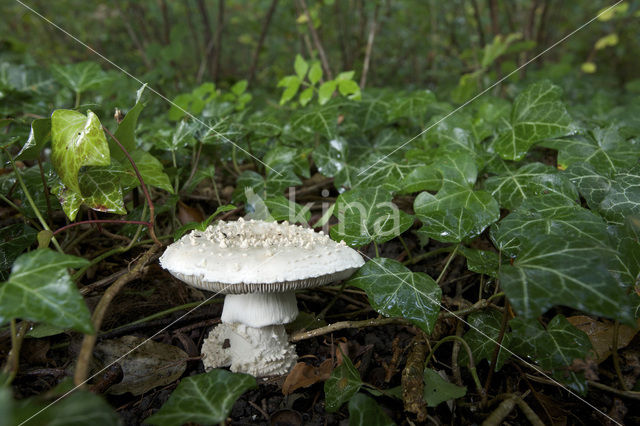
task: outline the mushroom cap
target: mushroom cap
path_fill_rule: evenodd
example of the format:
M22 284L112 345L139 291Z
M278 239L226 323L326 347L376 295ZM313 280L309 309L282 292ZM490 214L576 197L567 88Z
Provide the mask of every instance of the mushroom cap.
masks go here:
M192 286L203 289L228 294L283 292L319 286L347 278L364 264L363 257L343 242L336 243L323 233L316 233L310 228L282 223L240 219L232 222L218 221L204 231L194 230L169 246L160 259L160 264L174 276Z

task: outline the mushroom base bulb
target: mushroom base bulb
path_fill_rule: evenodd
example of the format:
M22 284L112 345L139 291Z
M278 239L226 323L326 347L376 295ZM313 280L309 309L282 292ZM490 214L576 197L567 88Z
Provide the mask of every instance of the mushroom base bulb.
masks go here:
M283 325L275 325L257 328L247 326L243 324L234 323L230 324L222 323L210 331L202 346L203 363L206 371L216 368L230 366L231 372L236 372L250 374L256 377L261 377L286 374L295 365L297 358L294 345L289 343L286 332Z
M298 314L297 304L294 292L285 292L283 293L260 293L238 294L227 294L225 298L221 320L224 323L241 323L256 328L293 322Z

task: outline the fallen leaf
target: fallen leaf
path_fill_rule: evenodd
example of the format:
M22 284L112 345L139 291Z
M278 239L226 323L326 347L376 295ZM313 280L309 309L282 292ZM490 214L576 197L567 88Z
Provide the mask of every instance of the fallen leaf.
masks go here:
M599 321L587 316L580 315L566 318L575 327L587 334L591 342L598 363L604 361L611 353L614 331L614 323L609 321ZM618 332L618 349L626 347L630 342L638 331L626 325L620 325ZM640 325L640 318L637 323Z
M311 386L316 383L326 381L331 375L333 368L331 359L327 359L318 366L314 366L301 362L297 363L293 368L287 377L282 387L282 393L287 396L297 389Z
M197 208L191 207L181 201L178 202L179 207L178 212L178 217L180 221L183 225L188 223L195 222L201 222L205 220L204 216Z

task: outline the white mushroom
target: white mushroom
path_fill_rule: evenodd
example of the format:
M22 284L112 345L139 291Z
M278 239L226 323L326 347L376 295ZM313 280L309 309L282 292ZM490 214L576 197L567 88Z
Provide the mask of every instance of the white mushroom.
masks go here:
M205 370L229 365L231 371L247 373L259 377L286 373L296 362L295 346L289 344L283 324L294 321L298 313L294 290L314 287L345 279L352 275L365 262L358 253L344 244L332 241L328 236L300 226L260 221L239 219L235 222L220 221L203 231L193 231L168 247L160 260L161 265L177 278L195 287L226 294L220 325L213 329L203 343L202 352Z

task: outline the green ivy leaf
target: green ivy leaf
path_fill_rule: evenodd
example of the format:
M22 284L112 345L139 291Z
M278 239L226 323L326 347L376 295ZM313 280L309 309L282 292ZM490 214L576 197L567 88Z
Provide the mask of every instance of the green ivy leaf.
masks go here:
M326 380L324 385L325 399L325 408L327 412L335 412L347 401L355 394L357 393L363 384L358 372L349 358L344 354L342 354L343 363L334 369L330 377Z
M358 393L352 396L348 404L349 411L349 426L393 426L395 424L372 398L361 393Z
M577 374L569 369L574 359L584 359L587 355L592 346L588 336L583 332L574 327L563 315L556 315L549 323L545 329L537 320L533 319L528 320L521 317L515 318L509 322L512 329L510 347L513 351L522 357L532 359L545 370L552 371L552 375L562 383L566 384L582 394L586 394L586 381L583 374Z
M405 177L400 184L402 194L409 194L421 191L436 191L442 186L442 176L437 168L430 165L428 166L417 166L419 167L412 166L412 170Z
M564 170L573 164L585 162L589 164L599 173L604 174L621 169L625 169L633 166L637 163L640 156L640 139L635 138L627 139L620 132L620 124L615 123L603 128L596 128L583 134L563 138L545 143L545 146L558 150L558 167Z
M553 167L535 162L527 164L515 171L509 171L503 174L489 178L485 181L484 186L499 203L501 207L512 210L518 207L522 201L530 197L538 197L542 195L551 193L566 197L569 201L574 201L578 199L578 193L576 188L564 174L560 174Z
M58 253L49 249L39 249L24 254L17 258L14 264L8 281L0 284L0 323L5 323L11 319L18 318L33 321L40 321L61 328L71 328L84 333L93 333L90 315L82 297L68 274L67 269L85 266L89 264L87 260L77 257Z
M77 174L82 166L108 166L110 162L109 146L107 142L98 117L92 112L88 111L87 116L72 110L55 110L51 116L52 150L51 160L53 165L65 186L74 192L81 193Z
M600 174L590 165L586 163L577 163L566 170L571 180L578 188L581 194L587 201L589 207L601 213L610 223L623 224L628 216L640 216L640 164L628 170L621 170L610 175Z
M255 378L246 374L234 373L219 369L214 369L207 373L189 377L183 379L160 410L145 420L145 423L161 426L170 426L192 422L204 424L214 424L223 422L229 414L235 401L246 391L257 387Z
M564 105L561 101L561 89L547 81L543 81L531 85L516 97L512 110L510 121L505 123L507 129L502 131L492 143L490 147L503 158L511 160L521 160L533 144L543 140L562 136L572 132L572 121Z
M168 176L164 171L164 167L160 161L152 155L147 152L140 150L134 150L130 155L137 167L139 172L143 179L146 185L156 187L164 190L172 194L174 191ZM126 159L124 163L127 170L128 179L121 184L129 188L138 187L140 183L129 161Z
M438 372L432 369L426 368L423 375L424 384L423 397L429 407L436 407L441 403L446 401L463 397L466 393L466 387L458 386L442 378Z
M469 270L480 274L484 274L496 278L498 274L499 264L499 254L493 251L474 249L463 246L459 246L459 252L467 259L467 265Z
M471 349L476 367L481 360L485 360L491 362L495 348L497 344L501 329L502 315L500 312L493 310L484 311L471 313L467 318L470 329L465 333L463 337ZM499 371L511 355L511 354L503 348L509 348L511 343L511 338L510 334L504 334L498 354L495 371ZM459 354L459 360L461 365L468 365L469 361L467 351L461 350Z
M341 103L335 102L331 102L330 104L308 108L298 111L293 117L290 122L291 128L296 138L302 140L306 140L310 137L315 137L316 134L329 139L335 138L338 118L338 109Z
M436 101L435 95L429 90L423 90L419 91L414 91L406 93L398 93L392 100L388 112L388 120L391 122L403 118L414 118L418 120L424 119L430 105Z
M392 193L382 188L365 188L361 189L355 189L345 192L338 197L334 214L341 223L332 227L330 232L333 239L337 241L344 240L349 246L361 246L371 242L382 243L392 239L406 231L413 223L413 217L399 209L392 202Z
M437 166L443 176L441 188L435 196L427 192L420 193L414 200L414 210L417 216L426 226L426 231L431 238L444 242L456 242L475 237L499 218L499 205L488 192L472 190L477 174L477 169L472 159L462 155L455 155L440 159Z
M428 334L432 332L440 310L441 291L439 287L431 277L424 273L411 271L400 263L388 258L378 258L368 261L347 283L362 289L367 293L371 306L380 313L390 317L402 317L414 323Z
M8 278L10 269L16 258L36 241L37 231L24 223L17 223L0 228L0 279L5 280Z
M66 65L53 65L51 70L55 78L64 86L70 89L76 93L82 93L90 89L96 88L104 84L109 81L109 77L100 67L96 62L83 62L79 63Z
M264 202L274 220L279 221L287 220L291 223L295 223L308 224L311 217L310 209L311 205L303 206L292 201L284 196L268 197Z
M539 235L530 237L521 244L521 249L512 265L503 265L500 274L500 283L515 310L526 318L537 318L555 305L564 305L587 313L616 319L633 326L634 322L633 306L624 289L609 272L604 260L602 247L583 239L574 239L567 235Z
M51 136L51 118L35 119L31 124L31 129L26 143L25 143L16 157L16 160L36 160L40 155L42 149Z

